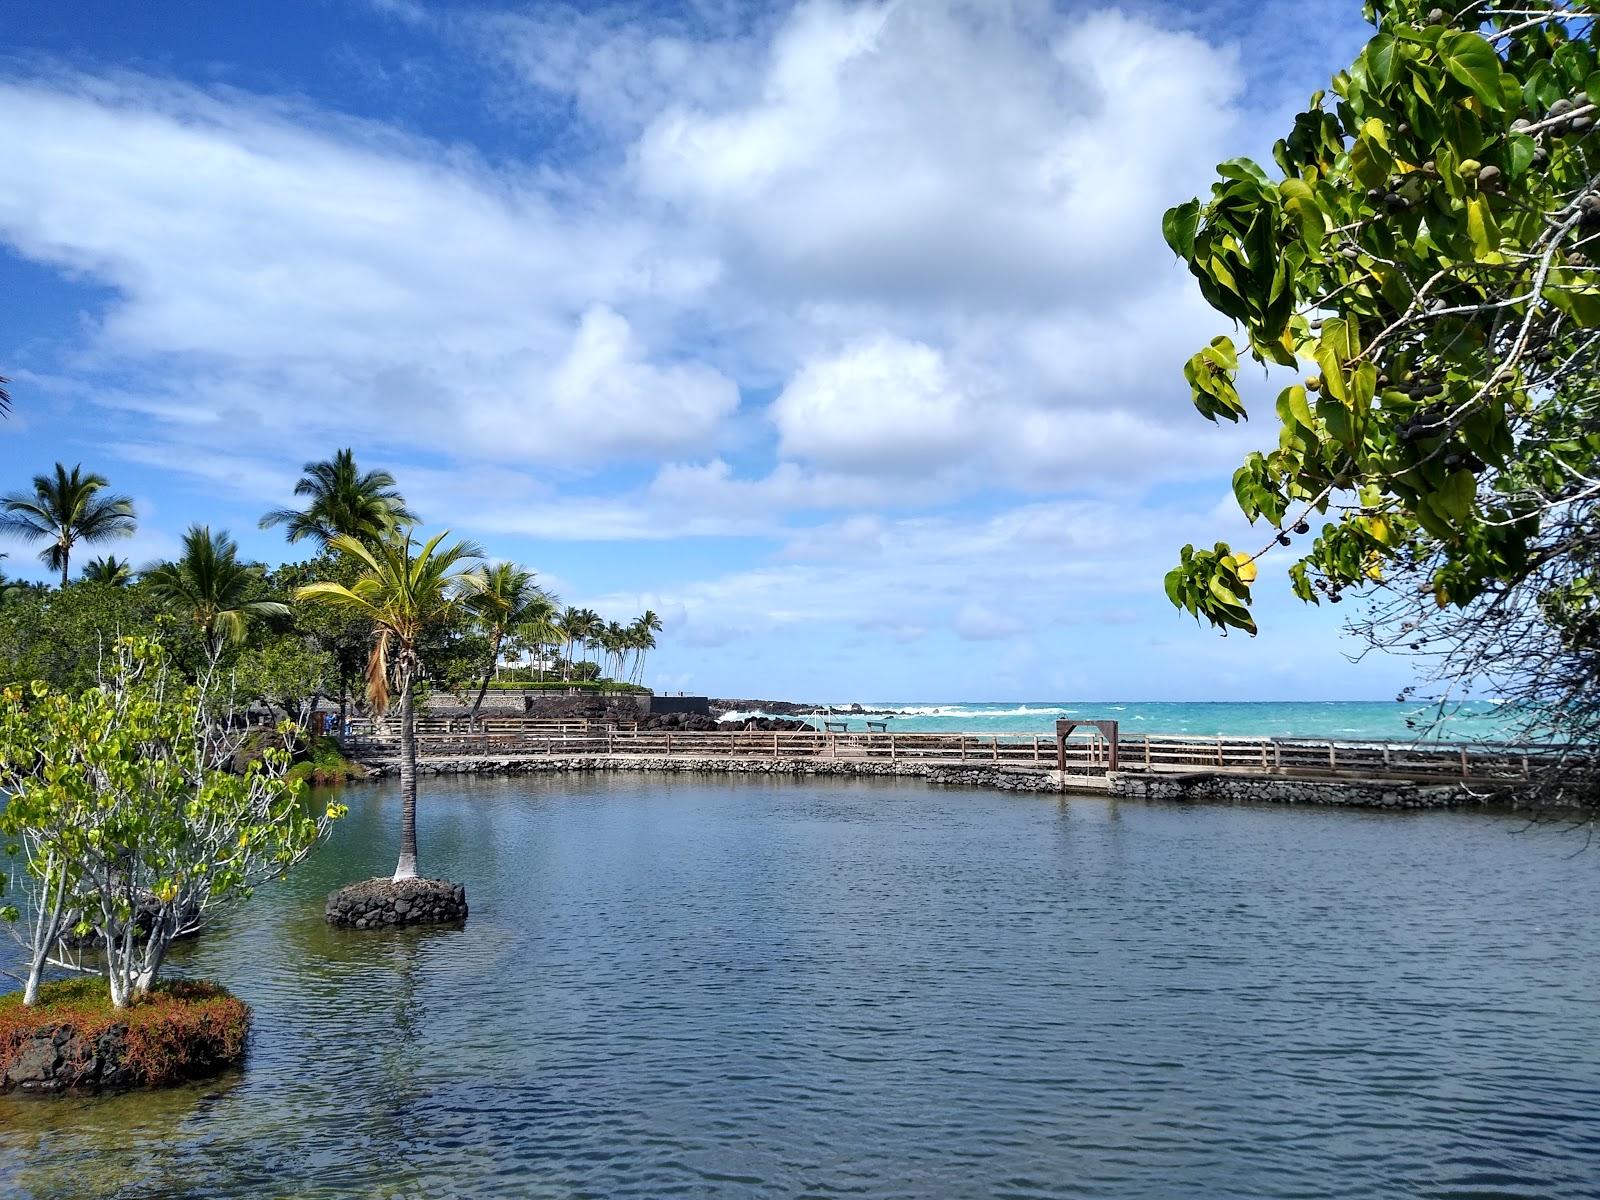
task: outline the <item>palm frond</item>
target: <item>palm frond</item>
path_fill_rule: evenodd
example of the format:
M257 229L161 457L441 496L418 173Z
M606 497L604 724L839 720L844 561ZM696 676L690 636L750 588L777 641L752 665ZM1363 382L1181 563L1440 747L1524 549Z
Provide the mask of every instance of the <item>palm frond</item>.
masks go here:
M369 703L374 713L381 717L387 713L390 705L390 697L388 664L392 632L387 629L380 629L369 658L366 675L366 690Z

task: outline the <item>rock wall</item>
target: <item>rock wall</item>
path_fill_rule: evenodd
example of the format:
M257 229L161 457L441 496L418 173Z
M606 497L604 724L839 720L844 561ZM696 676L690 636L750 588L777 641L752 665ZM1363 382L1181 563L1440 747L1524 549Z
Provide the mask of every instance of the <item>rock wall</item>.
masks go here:
M139 1081L127 1063L128 1027L120 1023L91 1035L80 1034L68 1024L41 1029L22 1044L12 1056L5 1072L0 1078L0 1094L14 1089L29 1093L47 1093L68 1090L118 1090L134 1086Z
M1270 803L1394 809L1438 809L1481 805L1494 801L1505 803L1515 798L1506 795L1486 796L1456 784L1423 784L1410 781L1306 778L1199 773L1181 775L1120 772L1111 779L1111 794L1122 798L1219 803Z
M1197 772L1183 775L1126 771L1110 775L1102 786L1076 788L1052 770L909 761L701 757L681 755L604 755L508 758L462 756L419 763L422 774L534 774L580 772L691 772L809 776L922 778L931 784L1032 792L1075 792L1119 798L1179 802L1301 804L1390 809L1433 809L1489 806L1516 807L1518 798L1510 791L1486 792L1456 784L1431 784L1397 780L1327 779ZM395 775L397 765L391 761L371 765L375 775Z
M441 880L376 878L349 885L330 894L325 904L325 919L334 926L358 929L369 929L415 925L454 924L467 920L468 912L464 886Z
M922 778L935 785L985 787L1011 791L1061 791L1053 771L948 765L901 761L861 761L798 758L782 759L636 755L611 755L607 756L531 757L512 759L463 756L446 760L435 760L419 764L420 774L535 774L585 772L595 773L616 772L728 773L762 775ZM374 765L375 775L392 775L398 772L395 762Z

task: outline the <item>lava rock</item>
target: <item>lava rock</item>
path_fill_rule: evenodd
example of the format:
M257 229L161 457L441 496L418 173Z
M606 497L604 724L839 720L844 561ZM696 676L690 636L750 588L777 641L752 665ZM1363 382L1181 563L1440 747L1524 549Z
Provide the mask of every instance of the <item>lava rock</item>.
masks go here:
M376 878L349 885L330 894L325 904L325 919L334 926L357 929L393 928L416 925L462 924L469 915L464 886L441 880Z

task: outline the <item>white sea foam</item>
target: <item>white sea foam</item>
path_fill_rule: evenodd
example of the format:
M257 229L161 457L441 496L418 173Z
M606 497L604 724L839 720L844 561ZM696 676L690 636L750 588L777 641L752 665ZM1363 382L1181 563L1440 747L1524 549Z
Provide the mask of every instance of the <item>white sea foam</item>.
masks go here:
M951 705L895 706L863 706L908 717L966 718L979 719L1065 715L1076 711L1068 708L1025 705L1002 709L979 705Z

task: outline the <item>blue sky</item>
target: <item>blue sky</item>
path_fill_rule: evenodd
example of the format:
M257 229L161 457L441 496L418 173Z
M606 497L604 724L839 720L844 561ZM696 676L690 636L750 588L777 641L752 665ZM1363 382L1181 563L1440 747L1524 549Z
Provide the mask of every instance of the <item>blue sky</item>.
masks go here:
M0 426L0 486L15 488L57 459L91 465L136 499L142 528L125 550L139 563L170 553L190 520L229 528L249 554L273 562L296 553L255 520L287 500L301 463L350 444L362 465L389 467L430 528L447 526L535 569L565 599L622 619L650 605L667 619L653 683L715 694L828 700L1384 698L1407 678L1400 662L1347 663L1338 610L1303 609L1287 597L1278 565L1263 572L1262 637L1220 639L1169 608L1159 582L1184 541L1262 542L1233 511L1226 484L1238 457L1272 430L1209 427L1189 406L1180 363L1224 324L1205 309L1159 237L1161 210L1207 187L1216 161L1264 151L1298 106L1364 39L1355 0L1116 5L946 2L561 6L324 0L314 3L16 5L0 10L0 371L12 377L17 412ZM43 578L24 547L12 546L7 571Z

